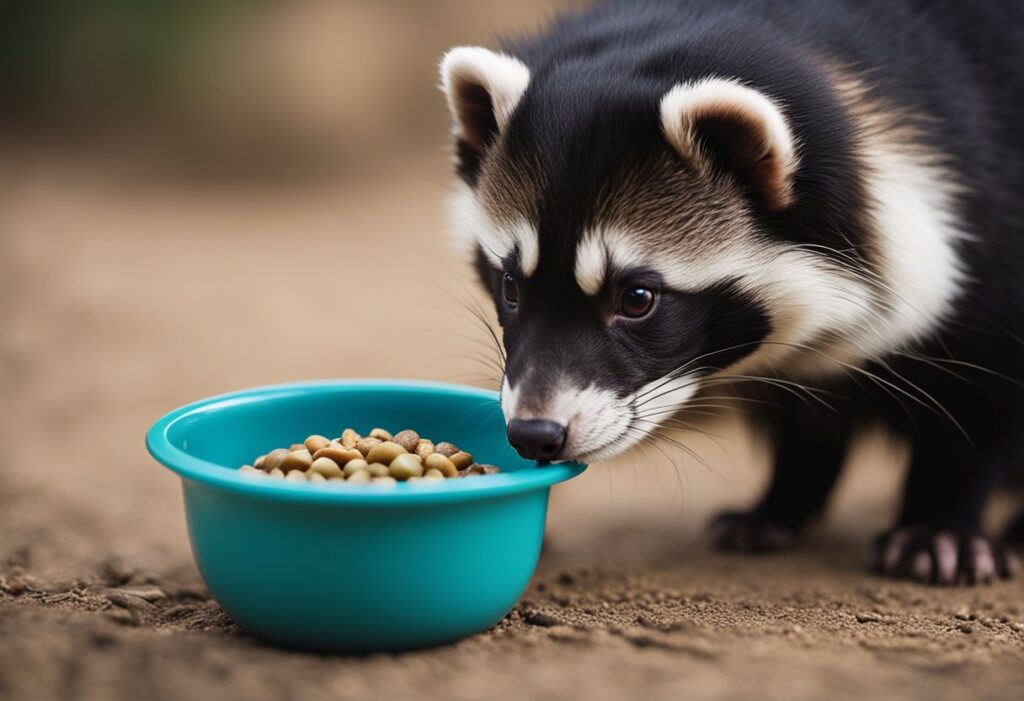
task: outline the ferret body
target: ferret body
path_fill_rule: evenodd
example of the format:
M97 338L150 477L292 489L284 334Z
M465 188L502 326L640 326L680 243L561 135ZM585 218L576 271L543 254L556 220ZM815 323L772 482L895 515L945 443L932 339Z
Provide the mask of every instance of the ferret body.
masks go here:
M456 233L473 254L480 277L495 301L507 356L502 397L511 442L524 456L544 460L601 460L660 431L670 417L725 384L748 394L744 410L772 433L775 475L762 501L748 512L725 514L711 530L721 548L770 550L788 543L823 505L840 471L851 435L863 423L881 421L911 442L912 455L900 517L876 544L881 572L936 583L985 581L1012 573L1005 549L981 531L981 513L997 478L1024 455L1024 5L990 0L642 1L605 3L559 18L543 35L509 43L501 52L465 47L451 50L442 62L442 82L453 117L459 187L452 202Z

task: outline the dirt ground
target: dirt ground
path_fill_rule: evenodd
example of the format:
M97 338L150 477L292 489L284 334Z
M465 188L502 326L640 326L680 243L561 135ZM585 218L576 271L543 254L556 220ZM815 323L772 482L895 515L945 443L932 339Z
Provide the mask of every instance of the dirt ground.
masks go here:
M1024 586L1019 581L978 588L934 589L880 580L864 571L867 539L891 517L902 449L876 437L857 452L824 525L793 553L753 559L712 554L700 539L702 524L715 510L748 502L765 477L764 456L750 437L732 425L716 426L722 440L680 435L711 467L678 453L640 452L610 464L592 466L584 476L556 490L549 517L549 542L536 577L518 607L493 630L449 647L398 655L322 656L275 649L242 633L208 596L189 554L177 479L146 456L143 432L162 412L198 397L258 384L323 377L386 376L487 383L468 337L483 338L452 297L465 297L466 269L440 248L446 165L440 151L333 182L291 188L163 182L89 160L13 152L0 165L0 495L0 699L42 699L629 698L1020 698L1024 684Z

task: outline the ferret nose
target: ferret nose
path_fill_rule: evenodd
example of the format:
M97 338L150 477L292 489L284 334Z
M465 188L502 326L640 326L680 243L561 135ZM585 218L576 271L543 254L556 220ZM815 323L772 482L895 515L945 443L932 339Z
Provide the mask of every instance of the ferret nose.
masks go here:
M507 426L507 433L508 441L522 457L535 460L553 460L559 455L566 441L566 431L565 427L553 421L547 420L526 420L512 419Z

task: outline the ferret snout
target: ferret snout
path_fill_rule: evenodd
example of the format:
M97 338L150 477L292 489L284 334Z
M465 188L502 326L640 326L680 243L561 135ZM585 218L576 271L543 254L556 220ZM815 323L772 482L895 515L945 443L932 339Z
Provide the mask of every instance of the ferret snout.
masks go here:
M558 422L545 419L513 419L507 423L507 435L509 443L523 458L541 461L549 461L557 458L565 445L567 437L567 428Z

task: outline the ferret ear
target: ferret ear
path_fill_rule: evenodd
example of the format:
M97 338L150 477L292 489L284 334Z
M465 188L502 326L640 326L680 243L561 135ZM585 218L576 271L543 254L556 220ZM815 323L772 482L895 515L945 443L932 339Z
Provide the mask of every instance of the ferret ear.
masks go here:
M798 166L795 140L786 119L777 103L759 91L734 81L719 79L708 79L698 82L677 85L662 97L660 106L661 122L666 139L687 159L700 169L718 167L735 175L768 210L783 211L793 203L792 181Z
M442 59L440 67L441 88L446 95L454 126L453 130L457 139L461 171L473 166L506 126L529 83L530 73L526 65L516 58L478 47L459 47L450 50Z

